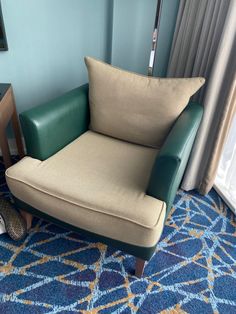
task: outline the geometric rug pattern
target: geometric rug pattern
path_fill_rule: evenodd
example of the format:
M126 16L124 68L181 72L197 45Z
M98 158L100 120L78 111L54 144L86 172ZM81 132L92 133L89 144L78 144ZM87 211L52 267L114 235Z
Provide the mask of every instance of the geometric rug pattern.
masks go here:
M96 314L120 313L124 314L139 313L160 313L164 314L173 313L236 313L236 226L235 217L213 189L205 198L194 192L186 193L180 190L177 195L170 215L166 223L161 239L156 248L156 252L146 267L143 278L139 279L133 275L135 261L133 257L93 240L39 219L34 219L33 226L29 234L24 240L17 242L10 239L6 234L0 235L0 313L51 313L71 314L69 313ZM3 197L10 197L3 176L3 169L1 169L1 193Z

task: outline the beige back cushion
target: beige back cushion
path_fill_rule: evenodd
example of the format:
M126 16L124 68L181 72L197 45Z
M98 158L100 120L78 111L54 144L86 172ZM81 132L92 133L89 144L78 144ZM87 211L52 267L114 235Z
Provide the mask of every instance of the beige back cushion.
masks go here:
M205 82L204 78L199 77L193 78L154 78L140 75L119 69L102 62L86 56L85 61L88 69L89 79L89 96L91 120L90 125L90 130L130 142L152 147L160 148L174 123L188 103L189 99Z

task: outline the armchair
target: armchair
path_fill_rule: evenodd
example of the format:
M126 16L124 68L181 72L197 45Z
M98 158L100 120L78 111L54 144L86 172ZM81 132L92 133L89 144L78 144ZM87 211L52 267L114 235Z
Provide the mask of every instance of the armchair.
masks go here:
M190 102L180 115L172 127L160 149L128 142L91 130L91 92L87 83L52 101L29 110L20 115L20 119L28 155L15 165L7 169L6 174L7 182L15 200L16 205L20 210L29 213L24 215L30 218L29 214L40 217L53 222L71 230L91 236L97 240L122 250L136 257L136 276L141 277L145 262L149 260L153 254L161 234L183 175L201 119L203 110L199 104Z

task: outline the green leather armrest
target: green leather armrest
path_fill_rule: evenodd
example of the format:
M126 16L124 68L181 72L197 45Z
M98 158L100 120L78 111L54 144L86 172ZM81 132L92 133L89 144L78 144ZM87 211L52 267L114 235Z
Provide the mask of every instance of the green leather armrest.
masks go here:
M186 108L182 113L171 130L168 136L155 161L152 171L147 191L147 194L161 200L165 201L167 206L167 217L172 206L176 194L183 176L189 157L197 131L200 124L203 112L203 107L196 103L190 102Z
M27 154L32 157L40 160L44 160L54 154L87 130L89 121L88 90L88 83L67 93L45 104L35 107L20 114L20 119L26 145Z

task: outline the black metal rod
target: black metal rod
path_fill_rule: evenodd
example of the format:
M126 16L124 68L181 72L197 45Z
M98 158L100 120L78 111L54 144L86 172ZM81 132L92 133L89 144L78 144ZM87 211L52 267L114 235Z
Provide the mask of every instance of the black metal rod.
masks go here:
M152 38L152 44L150 56L148 70L148 76L153 76L153 71L156 58L157 45L159 33L160 26L160 22L162 6L162 1L164 0L157 0L157 6L155 20L154 24L154 28Z

